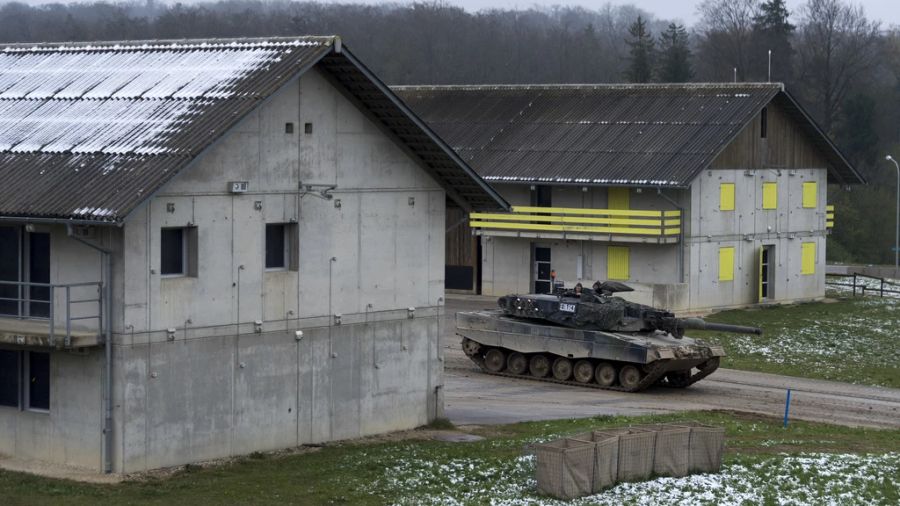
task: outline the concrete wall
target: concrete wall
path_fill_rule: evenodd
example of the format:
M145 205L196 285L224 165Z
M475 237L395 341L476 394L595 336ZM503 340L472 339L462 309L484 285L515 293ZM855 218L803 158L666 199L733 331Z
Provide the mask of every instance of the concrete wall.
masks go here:
M115 470L125 472L408 428L427 423L442 412L439 322L443 304L443 274L445 195L439 185L315 69L273 97L131 217L124 228L126 251L122 327L117 329L115 373ZM200 263L196 277L160 277L159 240L161 227L196 225ZM296 223L297 270L268 271L264 265L266 223ZM236 195L225 192L228 181L249 181L249 193ZM318 189L334 185L329 201L318 196ZM301 184L316 185L315 194L298 191ZM287 122L294 123L294 134L285 133ZM312 133L306 135L303 123L312 123Z
M766 170L746 171L738 169L707 170L696 178L691 187L692 205L686 244L690 266L690 307L695 310L706 310L758 303L759 280L758 275L759 250L762 245L773 245L775 249L774 299L779 302L809 300L825 296L825 243L826 169ZM734 281L718 281L719 247L733 246L735 250L735 268ZM811 275L800 275L802 242L816 242L816 272ZM719 185L724 182L735 184L735 211L719 211ZM778 188L777 210L762 210L762 186L764 182L775 182ZM802 204L802 182L817 181L818 196L816 209L803 209Z

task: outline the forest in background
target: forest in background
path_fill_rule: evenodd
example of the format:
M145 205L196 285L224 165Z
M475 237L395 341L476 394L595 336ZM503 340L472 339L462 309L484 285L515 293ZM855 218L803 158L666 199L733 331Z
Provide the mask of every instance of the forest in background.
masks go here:
M149 0L143 2L54 4L34 6L13 2L0 5L0 39L1 43L307 35L336 34L388 84L588 83L765 81L769 79L769 53L772 49L771 80L782 82L869 180L867 187L829 188L829 202L836 205L836 225L827 249L829 261L893 264L895 168L883 158L890 153L900 160L900 30L868 18L860 6L841 0L809 0L794 13L786 10L783 0L707 0L699 5L700 22L686 27L630 5L607 4L597 10L563 6L517 10L493 9L471 12L440 2L371 5L304 2L239 0L190 4L167 4Z

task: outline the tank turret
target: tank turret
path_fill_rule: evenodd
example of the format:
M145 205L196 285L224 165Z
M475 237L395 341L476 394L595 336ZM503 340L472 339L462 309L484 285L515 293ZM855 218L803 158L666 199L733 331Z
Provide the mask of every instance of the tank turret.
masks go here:
M677 338L683 337L685 330L709 330L735 333L762 334L761 328L707 322L699 318L676 318L674 314L668 311L628 301L613 294L634 290L623 283L607 281L595 284L592 289L566 290L553 294L508 295L498 300L499 308L509 316L539 320L571 328L612 332L642 332L663 331Z

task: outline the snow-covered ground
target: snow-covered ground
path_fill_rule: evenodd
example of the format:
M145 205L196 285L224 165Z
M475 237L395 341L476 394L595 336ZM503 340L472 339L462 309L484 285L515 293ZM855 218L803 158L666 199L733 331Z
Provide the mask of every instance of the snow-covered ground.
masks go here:
M680 478L663 477L645 482L619 484L601 493L568 502L554 500L536 494L534 477L534 456L526 455L513 459L459 458L439 463L413 452L385 470L385 475L379 486L409 493L398 504L460 505L483 504L516 506L525 505L663 505L667 504L690 505L772 504L789 505L854 505L889 504L897 492L897 479L900 474L900 454L869 455L813 453L790 455L782 454L765 457L740 456L737 461L724 465L721 474L701 474Z

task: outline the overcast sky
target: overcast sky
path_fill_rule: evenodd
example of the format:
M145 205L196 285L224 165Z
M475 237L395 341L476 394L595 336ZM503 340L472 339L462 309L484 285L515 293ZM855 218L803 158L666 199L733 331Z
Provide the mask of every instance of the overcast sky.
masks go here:
M608 3L617 4L633 4L663 19L678 19L689 25L693 24L697 19L696 7L702 0L629 0L619 1L599 0L443 0L449 4L458 5L470 11L476 11L492 7L512 9L517 8L523 9L536 5L544 6L561 5L578 5L591 9L598 9ZM881 21L883 26L900 25L900 0L853 0L854 3L863 5L869 18ZM787 0L788 7L793 14L806 0ZM380 3L380 0L317 0L324 2L346 1L348 3ZM69 0L18 0L33 4L60 2L66 3ZM391 0L398 3L411 3L411 0ZM201 0L180 0L184 3L194 3ZM161 0L173 4L177 0ZM91 0L79 0L87 3ZM0 0L1 4L7 0Z

